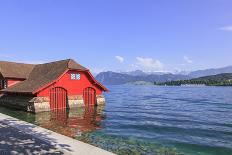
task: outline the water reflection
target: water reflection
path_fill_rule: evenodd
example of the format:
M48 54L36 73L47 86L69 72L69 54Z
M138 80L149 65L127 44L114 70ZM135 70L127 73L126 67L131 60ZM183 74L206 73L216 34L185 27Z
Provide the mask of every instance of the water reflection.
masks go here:
M104 107L99 106L97 107L91 106L93 107L82 108L67 110L60 110L56 111L39 113L35 115L35 122L40 126L48 129L62 134L70 137L74 137L82 133L83 132L89 132L101 129L101 122L105 117L103 113Z

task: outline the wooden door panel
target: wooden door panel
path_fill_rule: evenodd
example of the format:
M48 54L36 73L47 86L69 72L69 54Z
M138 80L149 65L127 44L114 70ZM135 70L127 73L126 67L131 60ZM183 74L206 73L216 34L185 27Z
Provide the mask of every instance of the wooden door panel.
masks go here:
M91 88L92 87L88 87L84 89L83 94L83 99L86 106L92 106L96 105L96 93L95 89Z
M52 88L50 91L50 108L51 110L58 109L66 109L67 107L67 92L64 88L60 87L54 87L56 88Z

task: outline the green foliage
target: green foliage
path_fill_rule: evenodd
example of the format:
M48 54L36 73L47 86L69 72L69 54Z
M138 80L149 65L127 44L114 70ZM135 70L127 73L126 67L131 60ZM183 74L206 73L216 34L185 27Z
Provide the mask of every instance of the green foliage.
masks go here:
M221 74L210 76L202 77L189 80L185 80L171 81L166 82L162 83L156 83L156 85L162 85L173 86L190 85L198 85L215 86L232 86L232 73L223 73L225 74Z

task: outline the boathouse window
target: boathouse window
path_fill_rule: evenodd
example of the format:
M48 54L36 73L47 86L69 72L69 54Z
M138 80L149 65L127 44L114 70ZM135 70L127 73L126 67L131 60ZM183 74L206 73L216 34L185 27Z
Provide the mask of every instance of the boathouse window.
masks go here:
M7 84L6 80L0 80L0 89L4 89L7 88Z
M74 80L75 80L75 74L71 74L71 79Z
M76 80L80 80L80 74L76 74Z
M71 74L71 80L80 80L80 74L79 73L77 74Z

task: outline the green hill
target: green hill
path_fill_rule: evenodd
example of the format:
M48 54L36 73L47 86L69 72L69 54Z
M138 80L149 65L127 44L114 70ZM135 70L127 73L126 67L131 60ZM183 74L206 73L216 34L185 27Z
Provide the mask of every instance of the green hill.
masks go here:
M156 83L156 85L164 85L173 86L190 85L199 85L216 86L232 86L232 73L222 73L224 74L219 74L210 76L206 76L198 78L196 78L188 80L184 80L172 81L161 83Z

